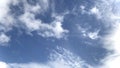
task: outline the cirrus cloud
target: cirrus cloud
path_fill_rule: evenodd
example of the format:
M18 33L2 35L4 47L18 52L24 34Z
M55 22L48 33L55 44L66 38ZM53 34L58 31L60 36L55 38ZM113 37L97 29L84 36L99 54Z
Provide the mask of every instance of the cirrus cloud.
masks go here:
M0 64L1 68L87 68L85 67L90 68L94 68L92 66L88 64L79 57L66 49L65 49L61 47L57 47L57 49L52 52L51 51L50 57L49 55L50 60L43 64L41 63L32 62L26 63L12 63L0 62Z

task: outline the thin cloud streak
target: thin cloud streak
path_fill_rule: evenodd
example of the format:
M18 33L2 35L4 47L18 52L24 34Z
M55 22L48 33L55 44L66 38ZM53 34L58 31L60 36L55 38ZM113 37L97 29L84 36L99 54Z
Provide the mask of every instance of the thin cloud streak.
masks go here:
M57 49L51 52L50 57L49 55L50 60L44 64L40 63L31 62L29 63L10 63L0 62L0 64L1 68L87 68L85 67L90 68L94 68L92 66L88 64L83 60L79 57L66 49L65 49L61 47L57 47Z

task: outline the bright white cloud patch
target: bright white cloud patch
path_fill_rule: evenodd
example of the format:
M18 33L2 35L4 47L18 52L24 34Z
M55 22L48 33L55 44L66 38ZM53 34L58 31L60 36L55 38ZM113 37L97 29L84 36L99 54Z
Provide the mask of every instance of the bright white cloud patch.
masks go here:
M58 47L57 50L53 51L50 56L50 60L44 64L40 63L30 62L32 63L10 63L6 64L5 62L0 62L0 65L4 67L1 68L93 68L93 67L86 63L84 62L86 61L84 61L77 56L73 54L69 51L63 48Z
M93 40L100 38L101 37L97 34L99 34L99 30L98 30L91 32L90 33L89 28L82 28L81 26L77 25L77 27L80 33L82 33L82 36L85 37L89 38Z
M9 10L8 6L9 2L8 0L1 0L0 3L0 12L1 10L0 17L0 22L2 18L6 15Z
M97 32L92 32L88 33L89 38L93 39L97 39L101 37L98 35L99 31L95 31Z
M12 28L10 28L13 23L13 19L12 18L9 14L9 9L10 11L9 7L8 7L11 1L12 0L1 0L0 3L0 31L7 31L11 29Z
M0 62L0 68L8 68L8 65L4 62Z
M96 15L96 17L100 19L101 18L101 14L99 8L97 8L96 6L90 9L90 13L88 14L92 14Z
M0 44L3 45L9 42L10 41L10 37L9 37L3 33L1 34L0 35Z
M93 7L90 11L92 12L90 13L97 14L99 13L99 9L97 7Z

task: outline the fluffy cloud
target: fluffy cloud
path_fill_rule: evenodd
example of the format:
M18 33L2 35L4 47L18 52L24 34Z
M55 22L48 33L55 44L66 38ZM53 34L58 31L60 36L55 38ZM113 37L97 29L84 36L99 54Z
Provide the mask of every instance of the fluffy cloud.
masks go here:
M62 28L62 24L63 18L65 16L55 16L55 20L49 24L41 23L43 22L39 19L35 19L35 15L29 12L24 13L26 14L21 15L21 17L19 19L24 23L22 24L26 26L25 30L26 29L30 34L32 31L35 31L40 35L44 37L49 37L62 38L64 35L64 33L68 33L68 30L66 30Z
M3 0L1 1L0 2L0 7L1 11L0 16L0 33L4 33L5 35L5 33L10 31L14 27L18 28L22 28L28 32L25 33L31 33L31 35L33 31L37 33L39 35L45 37L63 38L64 37L67 32L68 34L68 30L67 30L62 27L62 23L65 15L67 13L60 14L60 15L55 13L54 10L51 14L53 15L51 16L54 20L48 24L41 21L43 20L39 19L37 19L34 17L38 14L44 14L44 12L46 12L49 7L49 1L47 0L42 0L38 1L35 5L32 5L27 2L27 0L23 0L19 1L15 0ZM24 12L25 13L18 15L20 16L14 17L14 13L12 14L10 13L12 9L11 10L10 5L14 5L13 6L20 4L18 3L22 3L24 8L25 9L19 10ZM8 42L8 40L4 40L7 42Z
M98 7L94 7L90 10L91 12L91 13L95 14L99 13L99 9L96 8Z
M90 9L89 14L93 14L96 15L96 16L99 20L101 18L101 14L99 10L99 7L98 9L95 5L94 7Z
M100 38L99 34L98 36L99 30L95 31L97 32L90 32L88 33L88 37L92 39L96 39Z
M9 37L3 33L1 33L0 36L0 44L3 45L4 45L10 41L10 37Z
M0 16L0 20L6 15L9 10L8 6L9 2L8 0L1 0L0 3L0 7L1 11Z
M54 21L49 24L43 23L40 19L36 19L35 16L37 13L42 13L44 9L44 12L48 7L49 3L48 2L50 1L44 0L46 1L42 1L42 6L37 4L36 6L30 5L29 4L25 6L25 11L24 9L25 13L20 16L19 19L23 24L23 25L27 27L25 29L30 33L33 31L35 31L40 35L44 37L50 37L61 38L65 35L63 34L68 32L69 31L62 28L62 24L64 17L65 14L61 15L56 15L53 11L53 16L50 16L56 19ZM45 5L47 7L42 7ZM41 1L40 2L41 4Z
M3 68L8 68L8 65L4 62L0 62L0 67Z
M4 0L0 1L0 12L1 10L0 17L0 32L3 31L5 32L10 30L11 28L9 27L11 27L13 23L13 19L12 18L9 14L10 9L8 8L10 7L8 7L11 1L12 0L7 1L9 0Z
M44 64L40 63L30 62L32 63L10 63L0 62L0 66L3 66L0 68L87 68L85 67L89 68L93 68L93 67L86 63L84 62L86 61L84 61L77 56L72 53L66 49L59 47L58 46L57 50L55 50L51 53L50 58L50 60Z
M89 28L83 28L79 25L77 25L77 27L79 31L82 35L83 37L92 39L93 40L100 38L99 34L99 30L98 30L91 32L90 33Z
M24 27L25 26L27 28L25 28L30 34L32 31L36 31L40 36L46 37L50 37L61 38L66 34L64 33L68 33L68 30L66 30L62 28L62 24L64 17L64 16L66 13L61 14L63 15L58 15L53 12L52 14L54 14L50 17L56 18L51 22L50 23L50 24L43 23L40 19L36 19L35 16L37 13L43 13L43 9L44 11L47 10L49 3L48 4L49 1L48 0L44 0L43 2L42 0L42 6L38 4L34 6L32 5L27 4L29 5L24 4L27 5L23 7L25 7L25 13L20 16L19 19L22 23ZM47 7L42 7L45 6ZM41 4L41 1L40 2Z

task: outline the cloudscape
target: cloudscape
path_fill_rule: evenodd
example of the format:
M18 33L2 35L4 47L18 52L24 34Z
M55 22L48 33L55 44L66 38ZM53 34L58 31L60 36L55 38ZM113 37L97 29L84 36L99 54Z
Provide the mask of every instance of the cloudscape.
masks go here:
M119 68L120 66L120 12L120 0L67 0L0 0L0 68Z

